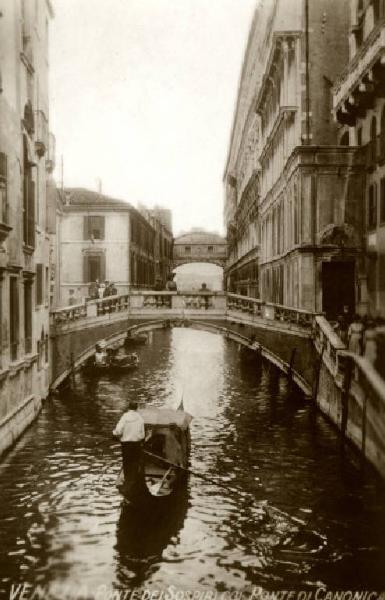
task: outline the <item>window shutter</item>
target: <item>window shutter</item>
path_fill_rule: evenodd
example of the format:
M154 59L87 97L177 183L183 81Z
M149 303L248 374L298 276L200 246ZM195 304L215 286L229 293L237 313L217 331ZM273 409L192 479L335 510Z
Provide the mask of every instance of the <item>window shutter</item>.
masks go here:
M7 179L7 156L5 153L1 152L0 153L0 179L5 180Z
M83 282L85 283L89 283L89 262L88 257L89 256L85 255L83 257Z
M35 183L30 177L28 180L28 245L35 248Z
M106 257L104 253L100 256L100 278L102 282L104 282L106 278Z
M104 240L105 238L105 218L104 216L100 216L99 219L100 235L100 239Z
M89 222L89 217L85 215L83 223L84 227L83 229L84 237L83 235L85 241L86 240L90 239Z

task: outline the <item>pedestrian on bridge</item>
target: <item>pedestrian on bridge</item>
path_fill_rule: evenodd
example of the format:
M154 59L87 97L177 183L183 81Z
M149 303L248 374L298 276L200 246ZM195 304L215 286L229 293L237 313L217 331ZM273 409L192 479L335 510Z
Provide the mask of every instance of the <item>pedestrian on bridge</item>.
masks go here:
M361 355L362 353L363 338L364 326L362 321L358 315L355 315L352 322L349 326L348 331L348 350L357 354Z

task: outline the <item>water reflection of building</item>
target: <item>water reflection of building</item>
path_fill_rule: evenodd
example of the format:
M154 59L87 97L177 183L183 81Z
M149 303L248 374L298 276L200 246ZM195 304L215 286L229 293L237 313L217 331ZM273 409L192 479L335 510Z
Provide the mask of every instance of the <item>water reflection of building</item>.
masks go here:
M364 207L364 228L365 260L360 276L360 286L361 302L371 314L380 314L385 318L385 102L384 98L385 84L385 4L377 0L367 2L356 0L351 3L349 46L349 63L334 84L334 111L341 128L339 134L340 144L354 147L358 160L363 164L366 176L365 186L359 188L358 204Z
M53 136L49 133L48 58L49 26L53 13L50 0L4 0L1 5L0 22L0 315L1 376L0 391L0 452L8 447L31 421L39 409L42 400L48 393L49 247L47 231L47 185L53 166Z
M229 243L229 260L227 271L230 286L244 293L259 282L259 295L265 300L312 310L323 310L330 314L341 311L345 303L353 309L356 302L362 309L360 296L362 215L361 208L362 172L353 149L338 144L338 129L331 115L331 86L346 63L348 54L349 2L345 0L331 4L329 0L319 0L315 2L278 0L259 5L252 24L243 67L225 176L226 195L225 214Z

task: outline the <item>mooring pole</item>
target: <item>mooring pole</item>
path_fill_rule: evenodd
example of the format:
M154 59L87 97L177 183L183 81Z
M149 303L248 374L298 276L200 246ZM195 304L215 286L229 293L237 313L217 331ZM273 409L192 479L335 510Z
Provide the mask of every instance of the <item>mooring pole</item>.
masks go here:
M317 365L314 381L313 386L313 391L312 398L316 403L318 394L320 377L321 369L323 360L323 356L325 347L325 343L323 343Z
M75 371L74 356L72 351L70 355L71 371L71 383L73 387L73 390L75 387Z

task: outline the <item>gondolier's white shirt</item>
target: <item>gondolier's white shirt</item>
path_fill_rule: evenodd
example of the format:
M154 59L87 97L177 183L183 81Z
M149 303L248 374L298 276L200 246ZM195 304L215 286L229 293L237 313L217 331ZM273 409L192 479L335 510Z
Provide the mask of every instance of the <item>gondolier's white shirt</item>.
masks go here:
M130 410L124 413L114 429L113 434L118 437L119 437L121 442L137 442L143 440L145 437L145 432L144 421L141 415L135 411Z

